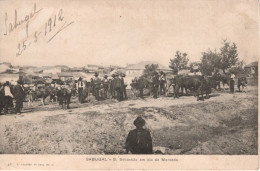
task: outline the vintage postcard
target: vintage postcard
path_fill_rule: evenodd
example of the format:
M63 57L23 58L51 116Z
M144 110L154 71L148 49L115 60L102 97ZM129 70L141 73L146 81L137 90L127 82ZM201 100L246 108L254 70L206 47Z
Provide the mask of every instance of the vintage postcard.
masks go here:
M84 170L128 170L182 170L197 169L254 170L259 169L258 84L259 34L259 0L89 0L0 0L0 169L14 170Z

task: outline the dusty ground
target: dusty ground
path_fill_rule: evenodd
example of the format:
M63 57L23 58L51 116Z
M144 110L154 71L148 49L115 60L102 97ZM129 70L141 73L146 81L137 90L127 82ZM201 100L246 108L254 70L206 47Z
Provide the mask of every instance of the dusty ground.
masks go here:
M257 90L257 86L250 86L247 93L236 92L234 95L227 92L213 92L210 99L197 102L196 98L184 96L179 99L175 99L171 97L163 97L156 99L148 97L144 99L136 99L132 98L126 101L118 102L108 100L100 102L92 102L79 105L74 97L70 110L63 110L56 104L49 103L44 107L38 102L31 108L25 107L25 113L21 115L9 114L0 116L0 153L37 154L120 154L124 152L124 145L126 137L129 131L134 128L133 123L134 119L138 116L143 116L147 122L146 127L151 131L154 147L160 147L167 154L257 154L258 118L258 111L257 107L258 101Z

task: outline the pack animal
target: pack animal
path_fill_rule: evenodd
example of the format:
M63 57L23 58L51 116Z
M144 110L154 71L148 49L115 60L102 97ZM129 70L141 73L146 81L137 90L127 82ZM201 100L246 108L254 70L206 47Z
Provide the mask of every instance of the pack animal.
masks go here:
M63 108L61 109L69 109L70 100L72 95L72 93L71 89L67 88L60 88L62 89L58 90L59 101L59 105Z
M240 93L241 90L241 86L242 88L242 92L245 91L243 92L247 92L247 78L245 77L239 77L238 80L238 85L237 86Z

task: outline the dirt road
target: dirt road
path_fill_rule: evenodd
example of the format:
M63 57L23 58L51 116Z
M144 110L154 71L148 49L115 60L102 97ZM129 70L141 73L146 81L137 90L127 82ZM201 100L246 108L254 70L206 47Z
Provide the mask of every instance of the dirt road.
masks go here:
M144 99L132 99L121 102L117 102L108 100L100 102L93 102L82 104L78 104L75 98L69 110L63 110L56 104L50 104L43 107L39 103L32 108L25 108L25 113L21 115L8 114L0 116L0 153L8 154L13 153L26 154L124 154L124 145L127 134L130 130L135 128L133 124L134 119L138 116L143 116L147 123L146 126L151 131L154 149L159 149L166 154L257 154L257 143L258 99L256 86L250 86L247 93L236 92L235 94L230 94L226 92L215 92L211 94L211 98L204 101L196 101L196 98L183 96L178 99L170 97L161 97L157 99L148 98Z

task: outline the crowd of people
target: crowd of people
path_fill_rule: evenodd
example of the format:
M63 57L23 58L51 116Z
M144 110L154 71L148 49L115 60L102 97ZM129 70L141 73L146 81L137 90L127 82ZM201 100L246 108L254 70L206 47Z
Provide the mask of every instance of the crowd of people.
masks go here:
M75 88L77 90L79 102L83 104L84 100L88 93L92 93L97 101L104 100L109 98L111 99L113 98L118 100L119 101L125 100L127 99L127 95L126 90L127 85L124 80L125 74L123 73L119 74L119 73L112 74L111 79L108 79L108 75L104 75L103 79L100 78L98 73L95 73L94 78L91 78L91 81L89 82L84 81L81 77L76 81Z
M139 90L140 93L139 94L142 99L144 95L144 88L148 88L150 90L150 94L154 97L152 98L158 98L158 96L165 96L166 94L166 74L162 71L158 73L159 72L155 71L149 76L144 76L144 75L138 78L134 78L136 79L132 80L131 87Z
M22 80L18 80L16 85L11 85L9 81L7 81L2 85L0 82L0 114L7 114L11 108L15 107L15 113L20 114L23 107L23 102L25 98L26 94L24 88Z
M127 85L124 79L126 75L123 73L115 73L108 77L108 75L104 75L102 79L97 72L92 77L89 82L80 77L79 79L74 81L70 83L66 83L61 82L59 83L54 81L51 85L43 85L42 92L39 88L35 82L34 86L27 92L24 87L23 80L21 79L18 80L16 85L11 85L9 81L7 81L3 84L0 83L0 114L7 113L11 110L10 109L14 108L15 113L20 114L23 107L23 102L26 96L34 94L36 97L37 91L42 96L44 105L44 98L50 96L50 99L53 100L59 101L59 93L61 89L67 89L71 90L73 96L78 96L79 103L84 103L87 97L91 94L94 96L96 101L99 101L109 99L115 99L118 101L127 100L128 98L126 89ZM149 89L150 94L154 98L158 98L158 96L166 96L166 92L168 92L169 87L166 87L167 82L166 75L163 71L159 72L155 71L148 76L143 76L134 79L130 85L132 90L135 86L138 91L141 98L143 98L144 94L144 88ZM228 79L229 84L231 93L234 93L234 84L235 76L236 75L232 74ZM239 78L238 85L246 85L247 83L246 78L245 81ZM221 79L217 79L216 83L219 84ZM66 101L70 102L70 99Z

